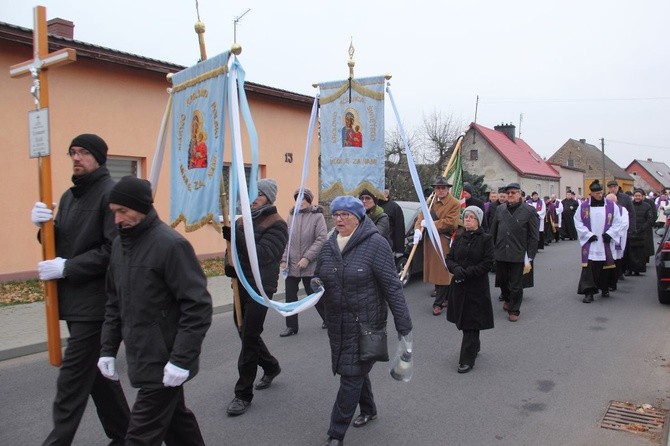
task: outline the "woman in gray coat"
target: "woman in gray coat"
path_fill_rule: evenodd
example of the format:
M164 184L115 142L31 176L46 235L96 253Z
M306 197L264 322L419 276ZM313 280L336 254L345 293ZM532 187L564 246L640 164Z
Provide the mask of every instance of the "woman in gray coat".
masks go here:
M314 275L317 257L327 238L327 230L322 207L312 205L314 196L310 189L305 188L299 210L291 209L287 220L290 236L290 243L285 250L281 262L281 269L286 275L285 282L286 302L296 302L298 298L298 288L301 280L308 296L313 293L310 282ZM299 326L298 321L298 314L286 317L286 329L279 335L283 337L291 336L298 333ZM322 328L326 328L323 300L314 305L322 320ZM299 190L294 193L294 200L298 198Z
M395 267L394 258L387 240L380 235L371 219L365 217L365 210L360 200L350 196L339 196L331 204L331 211L336 227L319 254L314 282L322 283L325 290L323 297L331 352L332 372L340 375L340 388L332 411L328 439L323 446L341 445L347 429L355 413L356 407L360 405L360 415L353 421L354 427L360 427L377 418L377 411L368 375L375 361L361 361L359 349L360 323L376 326L385 325L389 307L393 316L397 333L406 337L412 329L412 323Z

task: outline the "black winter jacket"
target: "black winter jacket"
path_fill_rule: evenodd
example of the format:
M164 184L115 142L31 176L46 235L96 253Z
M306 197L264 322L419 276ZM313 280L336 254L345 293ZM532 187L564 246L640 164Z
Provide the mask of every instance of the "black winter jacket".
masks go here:
M534 259L537 249L539 238L539 218L535 208L522 202L512 215L508 209L510 203L505 203L497 206L490 232L493 238L494 246L494 256L496 261L513 262L520 263L524 262L524 257L527 252L529 259Z
M273 294L277 291L280 263L288 241L288 225L278 214L275 206L270 205L260 209L260 214L253 218L253 228L258 261L263 287L266 294ZM243 222L241 218L236 221L236 244L238 256L245 276L249 283L256 292L258 291L252 272L245 240Z
M407 335L412 329L412 323L394 263L394 259L388 241L380 235L372 221L364 217L341 253L337 243L337 231L333 232L320 252L315 275L321 279L324 285L325 292L323 296L331 350L332 372L347 376L366 375L371 369L374 362L360 362L358 346L359 325L356 321L356 314L361 322L377 325L386 322L389 307L393 315L396 329L402 335Z
M455 324L459 330L481 330L493 328L494 324L494 319L490 293L488 274L493 264L493 244L491 235L485 233L481 227L474 231L465 231L456 236L446 260L448 269L454 274L448 296L447 320Z
M115 183L104 165L91 173L80 177L72 177L75 185L62 195L54 221L55 228L56 256L66 259L63 278L57 281L60 319L72 321L102 321L104 317L106 297L105 292L105 274L109 261L112 241L118 234L114 221L114 217L108 205L109 193Z
M102 333L101 356L116 356L121 340L125 343L129 380L134 387L149 388L162 388L163 369L168 361L181 368L189 370L189 380L198 374L201 346L205 335L211 323L212 313L212 300L207 288L207 280L190 243L181 235L160 220L153 208L144 220L132 228L121 230L121 235L114 240L107 279L108 299Z

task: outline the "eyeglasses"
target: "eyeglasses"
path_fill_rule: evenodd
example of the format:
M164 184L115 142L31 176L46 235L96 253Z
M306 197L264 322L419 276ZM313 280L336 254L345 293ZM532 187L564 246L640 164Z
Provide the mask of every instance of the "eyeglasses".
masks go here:
M77 150L70 149L67 153L67 157L68 155L71 159L72 158L76 156L82 157L91 156L91 152L85 149Z
M517 191L511 190L506 192L508 193L506 194L510 195L511 193L511 195L520 194L520 191L516 190Z
M344 212L340 213L333 213L332 216L333 219L339 219L337 218L346 219L351 218L352 214Z
M434 186L434 189L448 189L449 187L450 186L439 185L438 186Z

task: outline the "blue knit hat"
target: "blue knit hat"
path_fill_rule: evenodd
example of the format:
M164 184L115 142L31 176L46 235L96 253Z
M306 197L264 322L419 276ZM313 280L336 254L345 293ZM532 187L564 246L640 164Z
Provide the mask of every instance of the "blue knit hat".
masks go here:
M345 211L350 213L356 216L359 221L364 219L366 214L365 209L361 201L357 198L350 196L346 195L337 197L331 202L330 208L331 214L339 210Z

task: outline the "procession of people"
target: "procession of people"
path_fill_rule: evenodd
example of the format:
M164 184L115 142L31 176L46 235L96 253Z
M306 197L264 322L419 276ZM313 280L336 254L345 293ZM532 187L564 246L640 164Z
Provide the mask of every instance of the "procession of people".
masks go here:
M149 182L128 176L115 183L105 167L107 144L97 135L81 134L72 141L69 152L74 168L73 187L64 194L56 210L42 202L35 203L30 220L38 227L53 219L59 231L58 258L37 265L42 280L57 280L61 295L60 317L67 321L71 334L58 380L54 410L54 428L44 444L71 444L89 395L93 397L110 444L204 444L196 417L185 404L183 384L198 375L201 344L212 321L212 303L201 267L189 242L160 220L155 210ZM223 226L223 239L236 242L239 263L224 265L228 278L252 277L254 267L260 270L261 283L239 291L240 311L233 314L241 343L234 397L225 410L230 417L247 413L255 392L269 388L281 372L280 361L271 354L261 337L268 307L257 302L250 294L263 292L272 300L282 270L286 281L286 302L296 302L300 281L308 295L321 289L325 292L316 307L328 335L333 374L339 375L340 385L331 413L325 445L342 445L349 425L362 428L389 409L376 406L369 373L377 360L388 360L388 354L368 359L368 346L360 343L367 330L385 329L388 309L402 342L411 339L413 325L395 264L400 242L389 228L403 223L397 211L391 221L371 190L363 189L357 196L343 195L331 200L329 216L334 226L328 237L323 210L310 189L296 189L293 199L303 198L288 214L288 223L279 216L275 204L279 191L273 179L258 180L258 195L250 204L252 245L245 244L245 221L239 219L234 235L230 226ZM653 250L652 228L669 205L667 195L650 204L642 189L635 189L632 201L610 180L607 195L598 180L591 182L589 198L577 201L570 190L562 201L555 195L540 198L534 191L526 202L519 182L497 188L486 202L478 198L472 185L465 183L464 206L449 192L453 185L442 175L430 183L434 192L427 215L420 212L415 223L414 244L438 234L435 246L424 240L424 280L438 289L431 313L438 316L446 306L446 319L462 331L457 373L471 373L481 346L480 331L494 328L489 275L492 271L508 321L519 322L524 289L533 286L535 260L539 247L577 239L582 258L581 274L574 282L584 304L609 295L626 276L643 274ZM116 357L121 343L125 343L130 383L139 390L131 410L120 385ZM287 317L283 337L298 334L298 315ZM246 250L255 244L256 257ZM256 382L259 367L264 373ZM155 270L150 276L141 272Z

